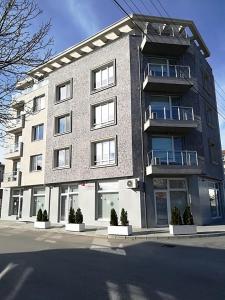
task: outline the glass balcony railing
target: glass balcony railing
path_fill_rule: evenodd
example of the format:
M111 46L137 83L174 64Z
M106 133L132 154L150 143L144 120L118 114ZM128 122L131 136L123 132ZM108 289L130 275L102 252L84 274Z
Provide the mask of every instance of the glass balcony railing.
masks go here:
M19 152L21 144L22 143L17 143L9 145L9 147L7 149L6 154L11 154L12 153Z
M4 182L16 182L18 180L19 176L19 171L14 171L10 173L5 173L3 179Z
M152 23L154 24L149 24L147 30L147 34L154 35L170 37L174 37L182 39L187 39L189 38L186 30L183 26L175 25L160 24Z
M184 166L194 166L194 167L198 166L198 159L197 152L195 151L190 151L186 150L182 151L170 151L156 150L152 150L147 154L147 158L148 166L152 165L156 166L157 165L165 165Z
M194 121L194 117L193 108L191 107L174 106L170 107L166 106L158 107L154 107L150 105L145 112L145 121L147 121L149 119L158 119L171 120L190 121Z
M148 63L144 71L144 78L148 77L146 76L159 77L166 77L182 79L190 79L191 77L190 70L190 66L174 65L162 64L158 64Z

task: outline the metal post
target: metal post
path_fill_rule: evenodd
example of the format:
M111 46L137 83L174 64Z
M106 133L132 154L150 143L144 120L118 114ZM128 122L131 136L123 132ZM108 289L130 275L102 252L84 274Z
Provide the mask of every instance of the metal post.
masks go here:
M167 165L169 165L169 159L168 150L167 153Z
M184 165L183 152L181 150L181 155L182 167Z
M180 120L180 109L181 108L177 107L178 111L178 120Z
M194 120L194 116L193 107L192 108L192 120Z

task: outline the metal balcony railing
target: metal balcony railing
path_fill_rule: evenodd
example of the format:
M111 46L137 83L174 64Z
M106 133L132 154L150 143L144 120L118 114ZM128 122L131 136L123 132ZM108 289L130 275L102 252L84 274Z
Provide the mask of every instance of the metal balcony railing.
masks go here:
M185 166L198 166L198 159L197 152L195 151L190 151L186 150L182 151L171 151L155 150L151 150L147 155L147 161L149 166L152 165L156 166L157 165L164 165Z
M147 121L149 119L157 119L172 120L189 121L193 120L194 122L194 117L193 108L191 107L173 106L169 107L163 106L164 107L155 108L150 105L145 112L145 121Z
M14 182L18 180L19 176L19 171L14 171L10 173L5 173L3 177L3 181L6 182Z
M181 39L187 39L189 38L186 30L184 27L176 25L176 26L169 25L165 24L158 24L154 23L149 25L147 30L147 34L154 35L164 36L180 38Z
M190 79L191 77L190 70L190 66L175 65L161 64L148 63L144 71L144 78L148 77L146 76L159 77L168 77L182 79Z

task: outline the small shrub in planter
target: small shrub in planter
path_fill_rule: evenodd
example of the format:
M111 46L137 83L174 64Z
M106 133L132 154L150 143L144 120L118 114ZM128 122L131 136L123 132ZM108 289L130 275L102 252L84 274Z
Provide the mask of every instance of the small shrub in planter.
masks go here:
M179 209L176 207L173 208L172 213L171 223L169 226L170 234L174 235L191 234L196 234L196 226L194 225L193 218L191 211L189 205L185 210L183 214L183 225L182 222Z
M184 225L194 225L193 217L191 211L190 206L187 206L183 214L183 221Z
M83 222L83 215L80 208L78 208L75 215L75 223L78 224L82 224Z
M120 220L121 224L122 225L118 226L118 218L115 209L112 209L111 211L111 215L110 226L108 226L108 234L119 235L124 235L126 236L131 234L132 232L132 226L130 225L129 224L127 213L128 212L123 209L122 208L121 213Z
M118 226L118 217L116 212L114 208L110 210L112 211L111 212L110 225L113 226Z
M70 223L66 224L66 230L69 231L74 231L78 232L86 230L85 229L85 224L83 222L83 215L80 208L77 209L76 214L73 208L70 208L69 217L69 222Z
M75 222L75 212L73 208L71 207L69 212L69 216L68 221L70 224L74 224Z
M34 226L35 228L44 229L50 228L50 221L49 223L48 215L46 210L45 209L43 213L42 214L42 210L40 208L37 215L37 220L34 224Z

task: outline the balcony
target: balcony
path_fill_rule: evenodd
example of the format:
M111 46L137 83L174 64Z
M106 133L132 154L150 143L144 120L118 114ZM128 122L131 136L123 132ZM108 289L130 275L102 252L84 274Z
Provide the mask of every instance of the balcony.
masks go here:
M5 173L3 177L2 187L4 188L11 187L17 187L21 185L21 175L22 175L21 171L14 171L10 173Z
M5 154L5 159L16 159L21 157L22 155L23 148L23 144L21 141L20 143L12 144L8 147L7 152Z
M189 66L174 65L162 64L158 64L148 63L144 71L143 91L158 92L176 93L183 93L193 86L193 82L191 78L190 70Z
M155 108L151 106L149 106L145 113L145 119L144 130L158 133L167 132L173 132L178 133L187 131L191 129L197 128L197 122L194 117L193 109L192 107L172 106L170 108L165 106Z
M162 174L171 175L184 175L201 174L201 169L199 166L197 152L195 151L187 151L189 150L181 151L169 151L155 150L151 150L147 156L147 160L146 175L164 175Z
M20 132L24 128L25 120L25 115L21 115L14 119L8 121L7 130L10 133L16 133Z
M183 54L187 49L190 45L190 39L187 34L186 29L182 26L176 26L164 24L148 24L145 30L145 35L143 35L143 39L141 44L141 48L142 52L147 54L151 54L175 56L179 56Z

